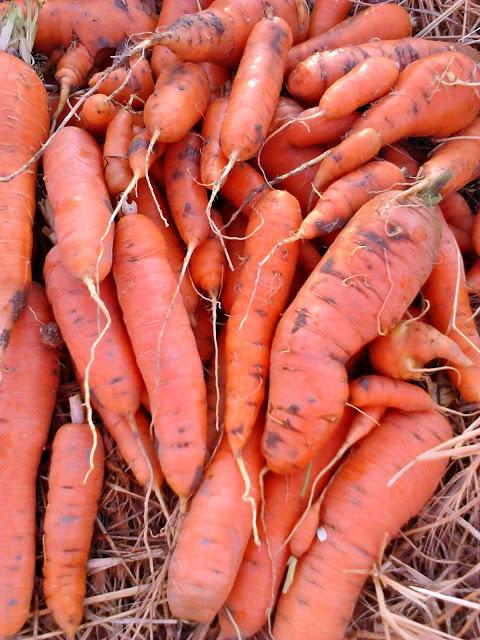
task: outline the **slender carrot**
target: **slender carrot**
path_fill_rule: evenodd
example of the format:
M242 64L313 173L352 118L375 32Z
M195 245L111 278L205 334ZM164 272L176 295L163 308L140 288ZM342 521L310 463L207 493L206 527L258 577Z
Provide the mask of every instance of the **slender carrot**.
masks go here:
M190 266L190 274L195 285L207 293L210 298L212 306L216 306L217 302L222 286L224 276L227 270L225 255L217 234L211 231L209 237L201 244L196 248L192 255ZM219 230L223 224L221 216L218 211L212 210L212 219Z
M406 382L377 375L366 375L351 381L349 387L350 391L349 402L357 407L361 407L380 406L401 409L407 411L427 411L434 408L434 403L430 395L421 388Z
M101 82L96 92L105 94L115 100L115 102L123 104L131 103L132 108L140 109L144 104L154 90L154 82L151 68L147 59L142 56L137 56L127 59L125 64L111 71ZM88 85L93 88L101 78L104 73L100 72L93 75L90 79Z
M164 152L166 148L166 143L156 142L152 144L147 129L144 129L132 138L128 151L128 161L134 177L138 180L145 177L151 166Z
M242 207L244 214L248 216L262 196L263 194L259 192L255 195L255 192L265 185L265 181L259 172L254 169L248 162L236 162L230 173L220 189L222 196L229 202L238 208ZM246 200L253 194L254 194L247 203Z
M312 8L308 35L310 39L327 31L339 23L347 17L352 6L352 0L317 0Z
M128 161L128 150L133 137L133 118L131 113L125 109L119 109L107 127L103 149L104 165L105 163L104 176L105 182L110 195L114 198L125 191L133 178L133 174Z
M110 123L116 115L118 108L113 102L109 101L107 95L99 92L88 97L83 104L80 114L80 122L81 126L94 136L99 137L104 136Z
M202 128L202 133L203 143L200 162L200 174L202 183L208 187L219 181L228 160L220 148L220 130L228 105L228 98L218 98L209 105L205 117Z
M228 227L225 231L229 237L226 242L227 249L233 265L233 269L226 270L221 292L221 300L222 308L227 315L230 315L235 299L238 294L240 275L241 270L245 263L245 239L247 231L248 219L241 213ZM233 171L229 179L231 180L234 172Z

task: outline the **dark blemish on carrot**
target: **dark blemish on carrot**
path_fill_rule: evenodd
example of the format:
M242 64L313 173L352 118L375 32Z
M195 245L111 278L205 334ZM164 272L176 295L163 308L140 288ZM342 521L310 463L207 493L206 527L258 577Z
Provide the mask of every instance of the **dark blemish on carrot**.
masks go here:
M422 438L419 434L414 431L413 430L412 434L415 439L420 442L425 442L424 438Z
M121 376L115 376L117 377L113 377L110 381L110 384L116 384L122 381L123 379L123 377Z
M255 313L259 315L260 317L264 318L268 316L268 314L264 309L258 308L259 309L255 309Z
M188 158L199 159L200 157L200 151L198 148L194 147L190 144L187 144L184 150L180 155L179 153L179 158L182 159Z
M412 113L415 114L415 115L419 113L419 108L417 103L415 101L412 105Z
M327 303L328 305L332 306L336 306L336 301L333 297L329 296L320 296L320 299Z
M190 203L188 202L186 202L184 206L184 210L183 215L186 216L190 215L191 213L192 207Z
M97 46L99 50L109 47L110 43L108 39L103 36L100 36L97 41Z
M343 67L345 74L350 72L358 63L356 60L350 59L345 63Z
M363 377L359 379L359 384L362 389L367 390L369 389L369 380L367 377Z
M309 605L308 601L301 597L296 595L295 598L296 601L302 606L309 606Z
M217 37L222 37L225 31L225 28L222 21L218 16L213 13L208 12L209 14L208 16L209 22L211 26L215 30Z
M0 333L0 348L3 352L7 349L10 339L10 331L6 329Z
M260 382L263 380L263 377L261 369L253 372L249 372L249 376L252 377Z
M316 397L312 396L309 396L307 400L307 401L309 404L313 404L317 402Z
M74 490L75 487L71 485L61 485L61 488L67 490Z
M124 1L126 0L114 0L114 4L116 8L120 9L127 12L128 14L128 6L127 2Z
M392 129L396 127L396 125L390 118L386 117L384 117L386 124L387 122L388 127Z
M66 525L70 524L79 520L78 516L66 514L67 515L63 515L60 519L60 525Z
M332 273L333 269L334 261L332 257L329 257L322 265L320 269L321 273Z
M257 122L254 126L255 132L256 132L255 143L257 143L261 142L264 137L262 125L258 123Z
M17 599L13 598L9 598L7 601L7 605L8 607L12 607L16 605L17 603Z
M381 248L385 250L387 249L387 245L384 239L373 231L362 231L360 235L366 238Z
M270 46L272 50L276 56L281 57L282 53L283 45L287 35L284 30L277 26L274 30L274 33L271 41Z
M295 404L291 404L288 408L287 410L291 415L295 415L295 416L299 415L300 409L300 407L299 406Z
M231 430L234 435L240 435L242 434L244 430L244 426L243 423L237 427Z
M307 311L304 307L297 312L297 318L296 318L291 332L294 333L298 331L298 330L306 325L307 317Z
M185 86L182 84L178 85L177 84L177 88L179 91L183 91L185 90Z
M335 220L329 223L326 223L318 219L315 223L315 227L319 233L330 233L335 230L342 224L343 220L338 216Z
M10 301L13 307L12 314L12 318L14 322L18 319L26 303L26 295L25 291L17 291L12 297Z
M133 263L137 262L139 259L139 258L135 256L130 256L132 257L128 258L128 262Z
M186 432L187 428L183 426L177 428L177 433L182 434Z
M283 442L282 438L275 432L268 432L266 436L265 443L267 449L276 449L279 442Z
M203 471L202 467L198 466L195 472L195 474L190 488L190 492L192 493L196 490L202 479L203 475Z
M410 240L410 237L402 226L391 223L387 223L386 231L389 237L392 241L405 240Z
M141 137L136 137L132 142L129 147L128 152L129 155L139 150L140 149L148 149L149 143L148 141Z
M172 179L176 181L177 180L183 176L183 172L179 169L176 169L172 175Z
M176 449L185 449L189 447L191 443L187 441L183 441L185 442L178 442L173 445L173 448ZM177 431L178 433L178 428Z

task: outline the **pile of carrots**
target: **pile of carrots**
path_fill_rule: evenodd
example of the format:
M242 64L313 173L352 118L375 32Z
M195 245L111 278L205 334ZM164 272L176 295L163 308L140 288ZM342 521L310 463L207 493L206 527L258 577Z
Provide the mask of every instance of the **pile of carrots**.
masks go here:
M475 215L460 191L480 176L480 75L477 52L467 45L412 37L412 18L399 4L378 4L354 13L351 0L317 0L310 13L302 0L164 0L158 8L153 0L1 1L0 218L0 496L0 639L14 637L29 617L35 577L35 486L42 450L51 441L48 502L43 525L43 595L58 626L73 640L82 621L86 571L104 475L103 431L109 432L134 479L163 506L170 491L179 497L181 514L168 570L167 599L173 618L211 625L217 620L220 640L251 637L268 623L275 640L335 640L344 638L361 590L383 548L433 495L446 470L453 431L446 413L428 391L435 372L445 369L466 404L480 403L480 339L469 297L480 292L480 214ZM50 433L63 370L74 370L83 395L70 398L71 422ZM34 225L46 238L33 251Z

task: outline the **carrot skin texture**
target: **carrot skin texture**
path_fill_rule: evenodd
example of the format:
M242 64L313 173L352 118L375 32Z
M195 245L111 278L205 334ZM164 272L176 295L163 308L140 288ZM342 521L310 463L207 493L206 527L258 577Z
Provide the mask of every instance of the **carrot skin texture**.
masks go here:
M244 52L234 79L225 114L220 128L220 148L228 159L247 160L255 156L264 140L274 114L282 88L286 56L292 43L292 34L286 22L279 18L265 18L255 25L246 43Z
M186 310L179 295L176 299L168 320L166 314L177 286L177 280L170 267L165 241L153 222L145 216L134 214L122 218L117 225L115 239L114 273L119 301L139 367L148 390L156 436L159 443L158 454L163 472L171 488L182 497L190 495L196 488L201 478L206 455L206 391L202 366ZM189 403L183 402L188 395ZM163 335L159 334L164 326ZM140 305L141 300L147 301Z
M226 327L226 342L227 374L225 409L225 428L230 446L235 454L239 453L248 441L252 429L258 417L265 395L265 387L268 374L270 348L273 335L281 314L285 309L297 262L299 249L298 242L278 248L258 274L258 265L280 241L291 234L302 220L298 202L289 192L272 190L258 202L256 215L252 214L247 227L244 254L245 264L239 275L237 291ZM255 284L257 288L252 299Z
M404 181L409 184L412 184L416 182L416 176L420 168L420 163L410 155L410 154L401 144L394 144L392 145L387 145L382 151L382 155L383 159L395 165L404 171L406 175L405 176Z
M406 382L378 375L366 375L351 381L349 385L350 396L349 400L355 407L373 407L380 406L401 409L407 411L426 411L434 408L434 403L430 395L421 388Z
M156 142L151 146L151 141L147 129L143 129L133 137L127 153L129 164L133 174L141 178L145 177L147 172L155 161L162 156L166 148L166 144L161 142Z
M147 58L137 56L127 60L124 65L110 72L98 87L97 92L109 96L113 94L114 101L126 105L132 96L136 96L131 105L133 109L140 109L144 104L154 90L154 82L151 68ZM103 73L95 73L88 82L90 87L94 86L99 80Z
M200 165L200 176L203 185L212 185L218 181L228 161L228 159L222 151L220 147L220 130L228 105L228 98L219 98L210 103L206 113L202 128L202 132L203 144L201 152Z
M352 0L317 0L313 6L310 18L308 37L311 38L324 33L343 21L347 17L352 6Z
M248 223L247 218L241 213L229 226L226 231L230 237L226 242L227 249L229 253L234 269L226 271L221 293L221 302L222 308L228 316L231 312L234 301L238 293L238 287L241 270L244 264L244 252L246 231Z
M104 447L100 433L93 458L93 469L84 483L85 478L89 470L89 459L93 443L92 434L87 424L68 424L60 428L53 441L49 478L48 500L44 524L44 551L45 555L43 571L44 578L43 585L47 605L52 611L54 619L69 637L73 638L83 616L83 601L86 590L86 566L89 554L103 481L104 465Z
M44 179L49 199L53 208L55 217L55 229L63 263L72 276L82 281L87 278L102 281L110 271L112 262L113 228L109 231L102 244L101 239L106 232L112 211L109 195L103 177L103 165L101 152L96 142L88 133L75 127L65 127L58 134L46 151L43 157ZM80 156L83 162L77 161Z
M206 623L210 622L227 599L239 567L252 530L252 504L243 499L245 484L225 437L207 469L204 478L190 504L189 510L181 526L169 571L167 594L170 609L175 617ZM244 460L252 485L250 493L256 504L259 499L259 474L263 462L259 445L261 422L260 420L244 450ZM208 511L209 517L204 519Z
M381 331L390 329L398 323L429 275L438 251L441 231L439 210L427 208L417 197L400 199L401 191L391 191L375 197L360 209L333 243L283 316L276 330L271 355L269 407L262 446L268 466L273 471L287 473L304 466L334 430L348 396L346 362Z
M19 317L3 362L0 390L0 411L2 418L0 425L0 490L2 497L0 504L0 517L2 522L0 540L0 637L14 636L27 620L34 585L35 567L35 486L40 457L47 440L50 424L54 410L60 375L60 370L57 353L43 342L41 327L53 321L53 316L47 302L43 287L34 283L30 290L26 307Z
M209 295L212 301L217 299L221 290L224 277L227 270L226 260L224 251L217 234L211 230L208 238L196 248L192 255L190 265L190 274L194 284ZM217 228L221 229L223 225L222 218L218 211L212 209L211 217Z
M32 228L36 205L35 194L36 173L37 165L35 164L10 182L0 183L0 194L2 205L0 244L0 252L2 256L2 268L0 278L0 352L4 352L8 345L11 331L22 310L26 300L31 281ZM43 84L33 69L14 56L0 51L0 68L2 72L3 116L0 131L3 151L1 155L1 175L7 175L18 169L34 155L47 138L49 129L49 120L47 95Z
M392 411L386 414L379 428L370 433L349 456L327 491L321 510L320 525L324 528L327 538L322 543L317 539L297 565L294 580L288 592L282 595L278 605L273 634L279 640L339 640L343 638L357 598L385 540L396 536L403 525L421 509L433 493L446 467L446 459L417 463L390 487L386 484L398 470L421 453L451 437L451 428L447 420L435 412L407 413Z
M469 235L471 235L473 231L475 221L475 217L470 207L464 197L459 192L452 192L443 197L439 204L445 219L449 224L454 226Z
M118 107L112 102L108 100L108 95L97 93L88 97L83 104L80 114L80 120L79 124L87 131L96 137L102 136L106 133L108 126L118 111Z
M104 169L104 178L109 194L114 198L126 190L133 177L133 173L128 160L128 150L133 137L133 118L131 113L125 109L121 109L115 115L108 125L103 147Z

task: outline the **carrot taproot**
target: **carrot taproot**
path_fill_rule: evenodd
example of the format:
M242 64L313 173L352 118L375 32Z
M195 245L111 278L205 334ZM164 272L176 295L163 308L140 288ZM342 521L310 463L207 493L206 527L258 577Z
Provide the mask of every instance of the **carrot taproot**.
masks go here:
M207 186L211 186L220 180L223 171L228 162L228 159L220 148L220 130L228 105L228 98L218 98L209 105L205 117L202 127L202 132L203 144L201 152L200 165L200 175L202 183Z
M11 336L11 340L3 362L0 389L0 440L1 444L0 489L1 494L0 513L2 524L0 535L0 637L12 637L18 633L27 619L34 586L35 566L35 496L36 478L41 455L47 440L50 423L54 412L60 373L58 355L42 338L43 331L52 326L53 318L43 288L34 283L29 292L26 307L20 315Z
M109 195L103 177L103 167L101 151L91 135L76 127L65 127L56 136L43 155L44 179L49 199L53 208L55 219L55 230L63 263L72 276L82 281L91 283L103 280L110 271L112 262L113 228L108 229L112 211ZM83 162L77 161L80 156Z
M407 137L432 136L437 137L448 136L463 129L474 120L480 106L480 95L473 84L478 76L476 62L460 52L449 52L435 55L412 63L401 74L391 93L381 99L368 110L343 141L332 150L331 154L321 162L314 181L315 187L321 191L335 180L375 156L383 146Z
M167 595L170 608L175 617L205 623L210 623L227 598L233 584L252 530L252 508L250 502L257 503L260 495L258 478L263 461L259 446L262 420L261 416L244 450L244 462L251 480L250 500L243 500L244 482L225 436L210 463L200 487L191 501L189 510L181 526L169 569Z
M344 20L348 15L352 6L352 0L317 0L312 8L310 19L310 24L308 33L308 37L312 38L325 32Z
M474 263L471 267L466 275L466 288L469 294L480 295L480 260L478 257Z
M452 382L457 388L466 402L478 402L480 397L480 337L477 330L474 316L467 292L463 262L458 246L446 222L442 218L442 237L439 254L427 281L422 291L425 298L430 303L429 312L429 318L432 325L455 342L467 358L472 362L474 366L464 367L456 366L456 371L452 372L451 378Z
M187 497L195 490L201 478L206 454L206 392L202 366L186 310L180 297L174 298L176 279L169 264L166 243L156 225L144 215L131 214L121 218L116 227L113 272L117 287L118 298L137 361L149 395L161 467L170 486L180 497ZM189 402L183 401L188 396Z
M83 617L83 601L86 590L86 569L103 482L104 468L104 446L99 432L97 436L97 445L93 453L94 465L89 474L89 462L93 441L89 426L83 423L83 411L79 407L72 407L72 423L61 426L53 439L49 476L49 486L44 524L43 540L44 548L43 585L47 606L51 609L54 619L69 638L73 640Z
M263 441L263 450L269 468L277 472L287 473L304 466L334 431L348 396L348 387L345 363L379 333L387 331L398 323L429 275L438 251L441 231L439 210L429 208L416 198L402 198L401 191L389 191L372 199L360 209L333 243L281 319L274 337L271 354L269 407Z
M147 59L142 56L136 56L128 58L124 65L118 67L109 72L107 76L102 80L104 73L100 72L92 75L88 83L91 88L101 81L95 92L106 95L111 99L118 103L125 105L130 103L132 108L137 109L141 109L154 90L154 82L151 68Z
M301 214L298 202L289 192L274 190L264 195L257 205L256 212L251 214L247 228L244 249L244 265L239 275L238 292L231 309L226 328L227 378L225 408L225 429L232 450L238 457L247 442L264 400L269 363L270 346L277 323L286 305L298 258L298 243L277 248L277 243L292 232L300 222Z
M475 55L471 48L461 45L419 38L404 38L397 40L383 40L362 44L341 47L330 51L316 53L302 61L290 72L287 82L287 86L291 95L300 100L307 103L317 103L327 88L337 80L369 57L387 57L397 62L401 71L418 59L444 52L463 52L467 55Z
M0 361L8 344L13 327L25 304L31 281L31 261L33 238L32 228L35 210L35 192L37 164L33 164L28 171L23 172L12 180L0 184L0 195L2 203L2 220L0 238L0 250L2 257L2 266L0 278ZM47 94L42 82L33 69L15 56L1 51L0 56L0 68L3 78L3 116L0 128L0 137L2 141L1 164L1 175L6 176L18 169L37 152L48 136L49 122Z
M450 338L446 336L427 323L416 321L408 321L397 325L388 335L377 337L369 346L369 357L372 365L376 371L388 376L405 380L421 380L429 370L425 369L425 365L433 360L443 359L453 366L469 367L471 363L470 359L465 356L457 344Z
M279 640L339 640L344 637L348 623L363 585L385 542L397 536L402 526L420 510L432 495L442 476L447 464L447 459L421 461L412 467L391 486L389 482L397 470L428 450L451 437L452 431L447 420L435 412L404 413L390 410L383 419L381 426L366 437L349 457L336 475L326 494L321 509L320 525L322 529L322 536L298 562L293 582L288 591L280 597L272 635Z
M115 413L133 416L139 408L142 388L142 381L122 318L122 314L117 299L113 278L110 274L100 283L99 292L111 318L111 324L95 349L95 356L89 370L89 386L98 404ZM85 286L71 275L64 265L59 247L55 246L47 254L44 266L44 276L48 298L63 336L81 379L84 380L91 357L92 345L99 337L106 324L102 317L99 322L98 307Z
M191 62L177 61L172 62L161 71L157 79L154 92L147 100L144 110L144 121L153 142L173 143L183 138L202 117L208 105L209 95L208 77L200 66Z
M352 410L346 410L337 431L322 450L318 452L308 470L301 470L289 476L268 473L265 477L264 483L261 525L261 543L259 547L251 537L245 552L232 589L225 604L234 620L242 637L251 637L262 628L273 609L281 585L289 554L287 539L306 507L317 475L330 461L337 451L346 435L352 415ZM219 614L220 629L219 640L230 640L237 637L231 620L224 607ZM315 487L315 497L320 494L328 479L328 473L320 478ZM254 600L250 596L253 589L255 596Z
M99 92L88 97L83 104L80 114L80 125L95 137L100 137L106 134L108 126L115 116L119 108L113 102L108 100L108 96Z
M223 232L228 235L226 242L227 249L232 263L233 269L226 270L221 292L221 303L223 311L228 315L230 314L234 301L238 294L240 272L245 262L245 256L244 251L248 220L243 214L239 214L234 220Z
M287 72L291 71L298 64L315 53L337 49L341 47L355 45L362 45L373 39L390 40L405 38L411 36L412 30L412 24L409 13L404 7L393 4L382 4L369 7L344 20L327 31L313 37L297 45L290 50L287 61ZM380 81L381 77L372 76L375 80Z
M385 146L382 151L382 155L383 159L399 167L404 173L406 183L415 183L417 174L421 165L415 158L414 159L404 145L396 143Z
M390 378L379 375L365 375L350 382L349 387L349 402L357 407L361 407L380 406L399 409L407 411L426 411L434 408L434 403L430 395L421 388L404 381Z
M115 198L126 190L132 179L133 175L128 159L128 150L133 137L133 118L131 112L125 109L119 109L107 127L103 149L104 167L104 177L107 188L110 195Z

